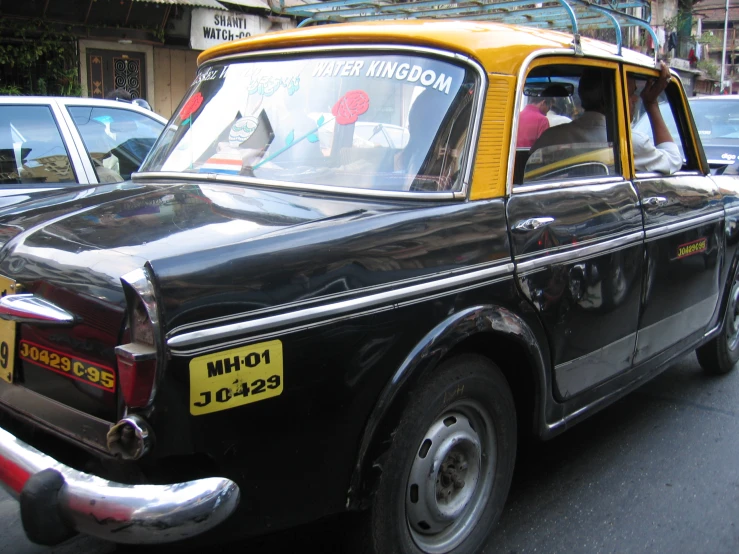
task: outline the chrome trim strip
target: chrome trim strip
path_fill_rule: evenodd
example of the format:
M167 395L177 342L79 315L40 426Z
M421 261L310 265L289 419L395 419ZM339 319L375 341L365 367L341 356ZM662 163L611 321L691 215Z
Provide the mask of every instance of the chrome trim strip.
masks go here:
M739 205L729 207L725 208L725 215L728 216L739 215Z
M69 155L71 164L77 180L79 184L97 184L98 180L85 145L65 106L56 98L52 98L46 103L37 105L44 105L50 107L60 132L66 144L65 149Z
M545 190L571 188L582 186L587 186L626 183L631 183L619 175L612 177L605 177L589 179L588 178L576 180L552 182L548 182L540 184L522 185L517 185L513 187L513 193L516 194L541 191Z
M686 171L679 171L674 173L670 175L666 175L658 172L637 172L635 175L635 180L639 181L656 179L660 179L660 180L674 177L687 176L699 176L703 177L705 175L699 171L693 170Z
M588 389L629 369L637 335L636 330L613 342L577 358L558 364L554 368L555 383L563 399L567 400Z
M384 304L401 302L405 297L421 294L438 292L444 289L473 283L481 280L494 278L513 273L513 263L507 262L484 269L440 279L425 283L404 287L366 296L319 306L295 310L288 313L279 314L246 321L223 325L213 328L192 331L169 337L166 344L173 349L196 345L204 342L225 339L238 335L258 332L277 326L297 325L318 319L342 316L353 311L379 307Z
M7 475L6 480L0 482L17 500L23 487L30 477L46 469L56 470L63 477L64 483L57 495L60 514L67 525L73 530L114 542L133 544L158 544L180 540L198 535L217 526L236 510L240 499L240 488L230 479L215 477L165 485L132 485L114 482L69 467L20 440L0 427L0 475ZM10 475L21 475L18 481L11 481Z
M532 52L526 57L521 66L517 78L517 83L515 93L511 133L511 141L509 147L508 162L506 182L506 196L510 196L512 193L518 126L526 74L528 72L529 66L536 58L543 56L575 56L574 50L561 48L553 48Z
M74 315L46 300L40 297L36 297L32 294L15 294L0 298L0 319L24 323L50 325L70 325L74 323L76 319Z
M174 356L194 356L240 346L274 339L288 334L315 328L387 311L406 307L423 302L427 302L448 296L487 286L513 278L512 274L500 277L429 295L376 308L372 308L359 312L354 312L327 319L323 319L310 323L277 330L234 340L215 344L203 347L186 350L176 349L170 349L170 354Z
M198 180L208 179L223 182L256 184L290 190L302 190L387 198L405 198L417 200L459 200L467 198L474 166L473 146L476 152L483 114L483 110L489 82L486 71L476 60L460 53L446 51L430 47L422 47L407 45L361 43L359 44L282 48L247 52L218 57L208 61L198 67L198 71L212 64L248 58L260 58L317 52L324 53L348 52L397 51L431 55L456 61L470 66L477 74L480 84L476 94L471 132L467 138L465 164L462 180L462 186L459 191L434 193L417 193L330 186L255 179L221 174L186 174ZM180 172L143 172L132 174L132 180L159 178L184 178Z
M171 172L157 171L159 172L137 172L132 174L132 179L136 181L147 180L177 180L217 182L227 184L235 184L258 185L288 191L292 190L321 192L336 194L345 194L388 199L433 200L456 200L466 198L466 193L461 191L457 192L441 192L437 193L394 191L345 187L337 187L326 185L318 185L259 179L253 177L231 176L224 174L193 173Z
M692 227L701 225L710 222L717 222L724 217L725 212L722 210L701 216L683 220L665 225L657 225L646 228L646 239L651 240L655 238L675 233Z
M532 260L519 263L516 264L516 273L521 274L528 273L551 265L565 263L575 260L585 259L627 246L633 243L635 244L643 240L644 235L642 231L631 233L609 240L586 246L581 246L566 250L568 251L547 254L544 250L544 255Z
M719 301L719 293L717 292L707 298L703 299L676 313L670 315L648 326L638 329L635 354L633 362L636 366L670 349L676 343L705 328L711 321Z
M714 164L712 165L727 166L731 165L736 162L734 161L730 161L722 159L710 159L706 161L710 164L708 165Z
M720 329L722 325L722 322L719 322L716 326L711 329L704 334L704 338L708 338L717 333Z

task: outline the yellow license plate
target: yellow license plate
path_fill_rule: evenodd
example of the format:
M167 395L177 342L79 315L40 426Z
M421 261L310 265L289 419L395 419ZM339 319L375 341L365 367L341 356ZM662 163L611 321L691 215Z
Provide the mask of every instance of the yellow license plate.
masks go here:
M281 341L274 340L196 357L189 363L190 388L190 413L195 416L229 409L278 396L283 392L283 358Z
M0 319L0 378L9 383L13 383L15 355L16 327L16 322ZM7 296L16 292L16 281L0 275L0 296Z

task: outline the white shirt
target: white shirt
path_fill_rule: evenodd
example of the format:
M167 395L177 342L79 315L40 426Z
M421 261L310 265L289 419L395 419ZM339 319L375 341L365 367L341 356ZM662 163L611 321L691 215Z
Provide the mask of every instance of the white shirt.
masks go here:
M591 111L586 111L578 118L569 123L550 128L543 133L531 148L531 152L544 147L556 145L582 143L607 144L606 119L603 114ZM682 166L682 157L677 146L674 142L665 142L655 146L650 137L636 131L632 130L632 141L636 171L642 171L659 172L665 174L671 174L679 170Z
M550 127L552 127L563 124L569 123L573 120L566 116L560 115L550 109L546 115L549 121Z
M632 141L636 171L658 172L664 174L671 174L681 169L683 161L679 150L677 146L674 142L663 142L655 146L649 137L639 132L632 129Z

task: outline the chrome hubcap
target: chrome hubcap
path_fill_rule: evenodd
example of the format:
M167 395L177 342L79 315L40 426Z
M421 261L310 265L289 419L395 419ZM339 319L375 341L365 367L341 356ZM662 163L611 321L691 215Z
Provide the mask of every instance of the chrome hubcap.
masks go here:
M406 518L413 539L421 550L433 554L447 552L459 545L470 533L481 516L492 489L495 459L495 445L492 422L484 409L472 402L465 402L452 407L433 423L426 433L416 454L411 468L406 491Z

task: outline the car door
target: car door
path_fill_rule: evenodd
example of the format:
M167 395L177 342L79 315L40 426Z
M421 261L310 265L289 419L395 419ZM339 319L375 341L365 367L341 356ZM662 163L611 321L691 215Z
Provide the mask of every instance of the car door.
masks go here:
M605 125L600 136L575 143L567 142L548 150L531 148L526 165L516 161L512 167L526 166L523 175L516 175L507 208L518 285L522 294L538 313L549 335L552 354L554 395L558 400L566 400L615 376L631 367L638 320L643 260L643 228L637 193L632 183L625 178L626 115L614 107L623 101L618 64L605 61L575 60L571 58L550 58L533 62L524 89L529 82L560 82L575 91L572 105L579 104L578 86L585 74L598 77L609 108L604 114L592 116ZM576 119L584 114L568 113L568 117Z
M660 112L682 156L682 167L671 176L634 167L636 184L645 224L646 260L644 291L639 322L635 363L642 363L682 342L690 342L702 336L714 320L719 298L719 282L724 253L723 235L724 213L719 190L713 181L700 170L699 154L687 115L687 105L677 80L675 77L660 98ZM647 70L625 69L625 83L638 93L646 79L656 74ZM637 102L631 136L641 133L651 137L651 127L642 107ZM632 155L631 164L637 165Z
M28 98L13 98L0 102L0 196L28 195L89 182L70 132L59 112L58 106L52 100ZM0 205L5 205L4 200Z

